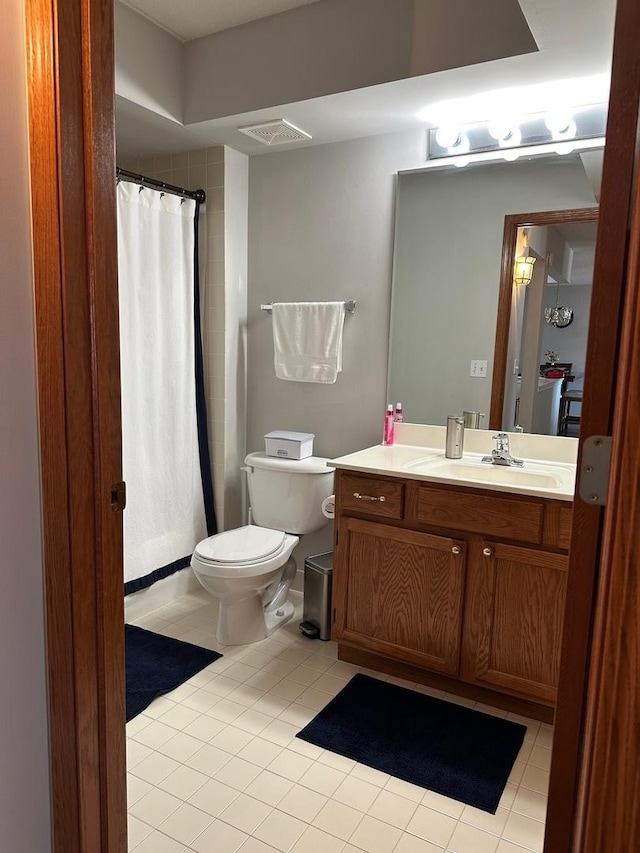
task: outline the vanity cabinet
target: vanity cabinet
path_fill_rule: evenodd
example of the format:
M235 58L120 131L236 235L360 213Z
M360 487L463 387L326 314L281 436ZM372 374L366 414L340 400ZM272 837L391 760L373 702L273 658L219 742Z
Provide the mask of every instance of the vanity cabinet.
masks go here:
M465 634L463 671L467 679L497 689L520 695L545 704L555 703L559 664L568 562L568 555L485 540L476 543L467 575Z
M336 473L336 536L333 579L333 636L342 652L366 651L382 660L395 661L468 684L551 707L555 702L566 586L572 507L570 502L393 477L371 476L338 469ZM375 669L375 657L368 664Z
M346 517L340 529L340 568L334 572L336 618L333 630L334 640L351 642L411 663L451 675L458 675L460 661L466 545L462 540L403 529L386 524Z

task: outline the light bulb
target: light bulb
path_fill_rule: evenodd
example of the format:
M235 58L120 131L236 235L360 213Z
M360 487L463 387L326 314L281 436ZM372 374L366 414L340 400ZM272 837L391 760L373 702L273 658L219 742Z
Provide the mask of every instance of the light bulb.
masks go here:
M468 136L465 134L459 134L454 144L448 147L448 151L450 155L467 154L470 150L470 142Z
M455 146L460 139L460 134L458 128L451 126L441 126L436 131L435 138L437 143L440 147L449 149Z
M522 136L521 132L519 128L514 128L508 135L503 138L499 140L500 147L513 147L518 146L521 142Z
M551 133L554 140L570 139L575 136L577 130L575 122L572 115L568 112L564 111L549 112L545 117L545 125Z
M513 124L509 119L502 117L495 118L488 122L487 129L489 133L495 140L499 141L509 137L513 131Z

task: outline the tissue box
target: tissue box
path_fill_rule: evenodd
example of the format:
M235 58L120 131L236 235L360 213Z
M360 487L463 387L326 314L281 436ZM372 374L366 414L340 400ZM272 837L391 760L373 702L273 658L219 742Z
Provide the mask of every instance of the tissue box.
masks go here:
M265 435L265 450L267 456L295 459L303 459L312 456L313 452L313 444L314 434L302 433L289 431L277 430Z

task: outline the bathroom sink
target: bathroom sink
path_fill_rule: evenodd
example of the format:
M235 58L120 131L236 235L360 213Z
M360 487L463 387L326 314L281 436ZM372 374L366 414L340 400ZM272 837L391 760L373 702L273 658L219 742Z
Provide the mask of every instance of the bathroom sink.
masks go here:
M441 457L433 459L429 457L407 463L406 470L442 480L453 480L466 482L470 484L489 484L505 488L542 490L552 492L559 491L572 492L575 475L572 466L527 462L523 468L482 463L479 458L454 460Z

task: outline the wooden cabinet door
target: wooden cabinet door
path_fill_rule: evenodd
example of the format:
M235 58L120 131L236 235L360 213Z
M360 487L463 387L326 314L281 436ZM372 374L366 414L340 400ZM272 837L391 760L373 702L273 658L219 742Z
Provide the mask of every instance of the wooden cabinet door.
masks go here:
M385 524L344 517L340 520L335 562L333 599L335 610L334 639L354 644L379 653L455 676L459 670L466 546L464 541L396 528Z
M559 668L568 562L568 556L497 543L481 542L479 555L474 553L470 576L469 607L465 648L465 665L470 657L472 678L481 682L550 704L555 702Z

